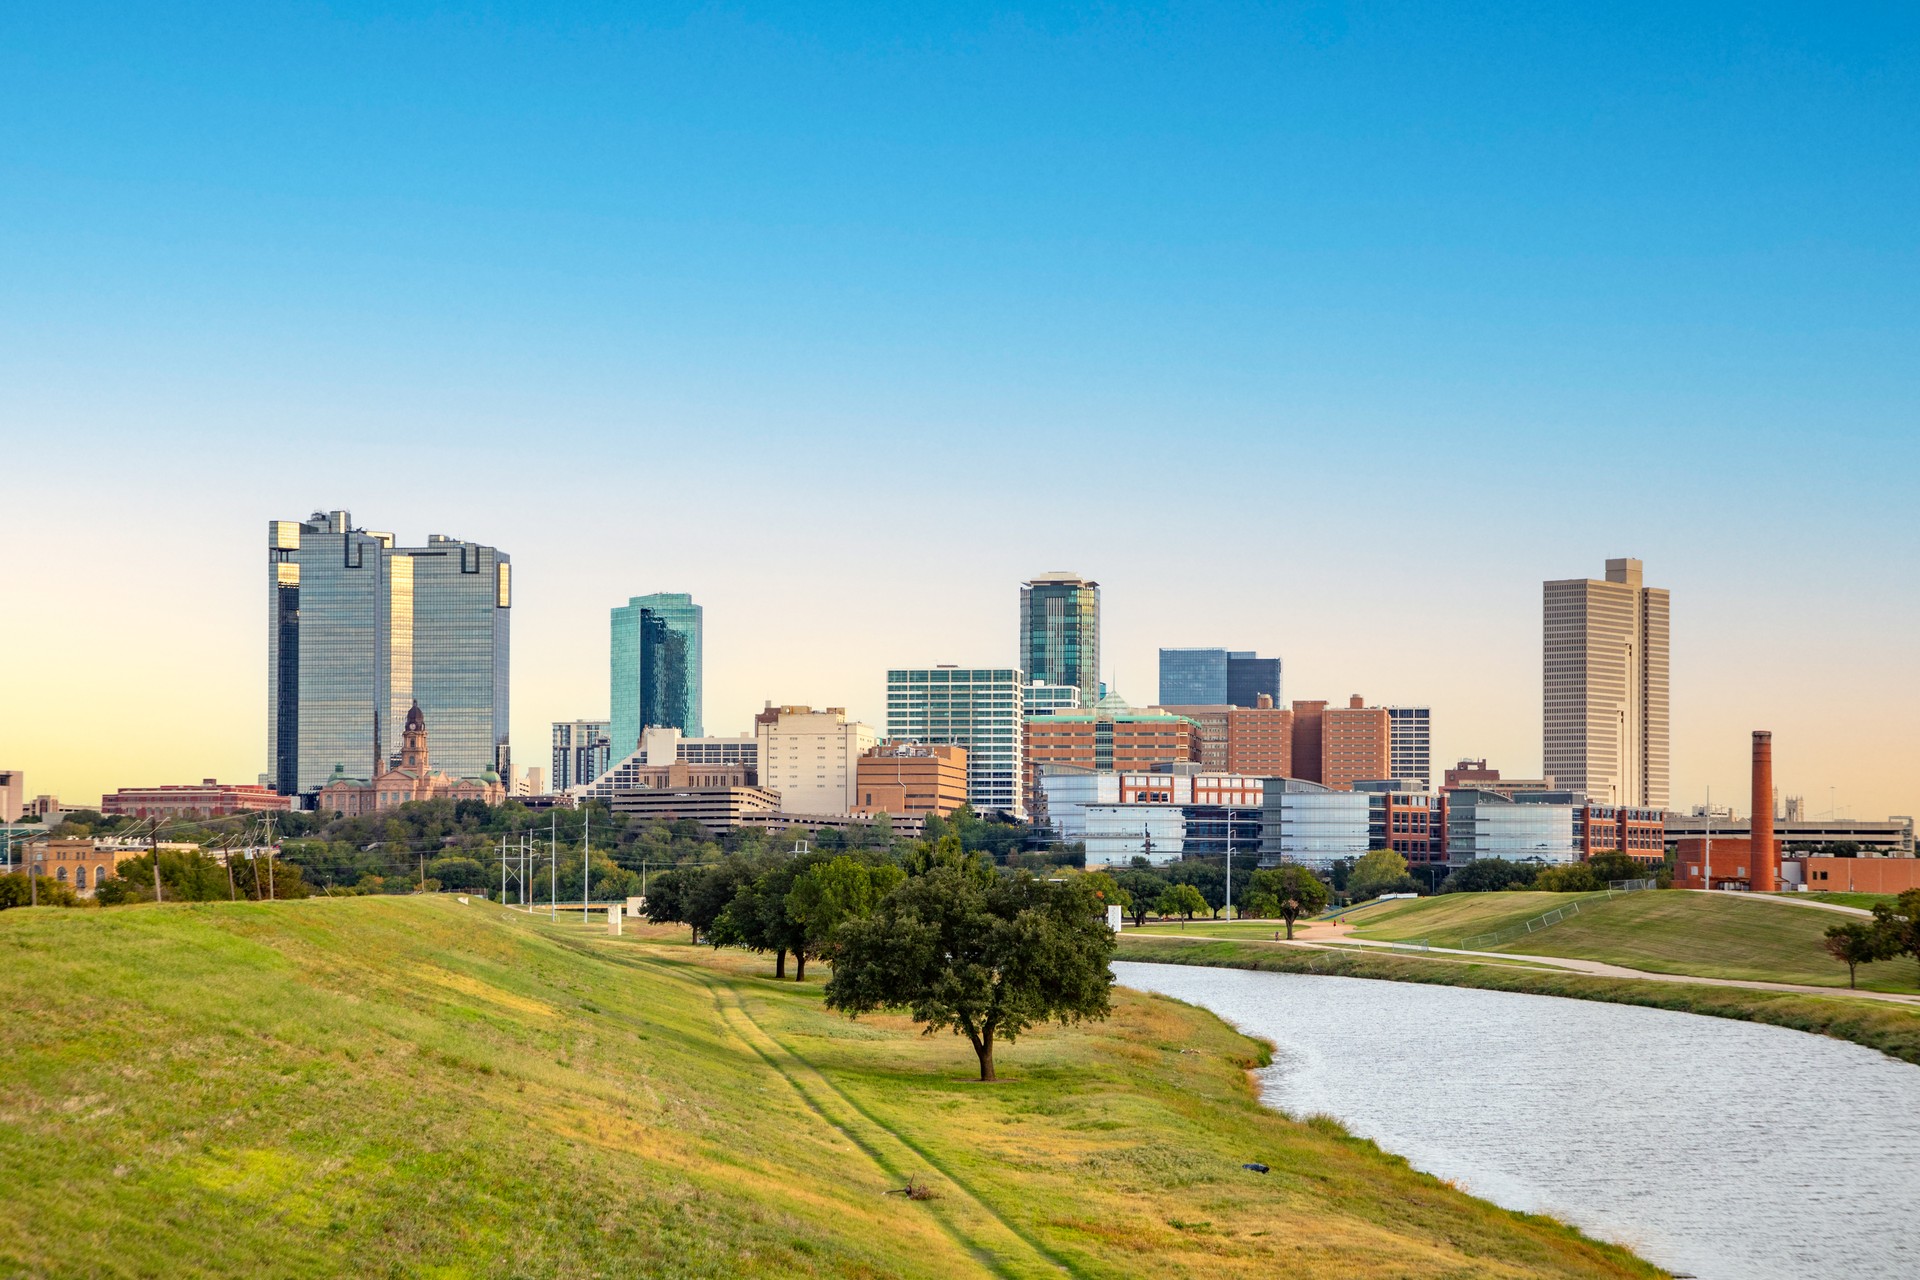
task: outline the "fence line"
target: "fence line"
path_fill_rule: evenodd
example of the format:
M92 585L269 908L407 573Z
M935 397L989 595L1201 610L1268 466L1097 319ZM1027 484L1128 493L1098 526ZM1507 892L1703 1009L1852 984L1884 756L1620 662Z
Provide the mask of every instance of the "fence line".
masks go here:
M1496 932L1468 937L1460 943L1460 949L1475 950L1498 945L1541 931L1580 913L1580 903L1576 901ZM1610 882L1606 891L1608 900L1621 895L1653 889L1657 883L1652 878Z

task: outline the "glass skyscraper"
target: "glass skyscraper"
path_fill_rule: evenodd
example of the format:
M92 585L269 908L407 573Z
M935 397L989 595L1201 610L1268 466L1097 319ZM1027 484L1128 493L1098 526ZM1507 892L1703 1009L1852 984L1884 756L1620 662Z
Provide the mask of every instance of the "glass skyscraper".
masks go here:
M1020 601L1020 628L1018 660L1030 679L1053 685L1072 685L1080 688L1082 705L1091 705L1100 697L1099 656L1100 605L1098 584L1069 572L1047 572L1022 585Z
M1229 651L1222 648L1163 648L1159 650L1159 706L1218 706L1257 707L1260 695L1268 695L1276 707L1281 705L1282 670L1280 658L1261 658L1251 651Z
M628 604L611 610L610 759L618 762L637 748L644 727L675 727L688 737L704 737L702 691L703 610L685 593L657 593L631 598Z
M506 776L511 767L508 738L510 557L495 548L433 534L425 547L397 548L393 534L354 528L348 511L333 511L298 521L269 521L269 622L268 774L276 790L288 795L315 791L341 766L347 776L373 778L397 753L407 710L416 699L433 725L434 765L454 777Z

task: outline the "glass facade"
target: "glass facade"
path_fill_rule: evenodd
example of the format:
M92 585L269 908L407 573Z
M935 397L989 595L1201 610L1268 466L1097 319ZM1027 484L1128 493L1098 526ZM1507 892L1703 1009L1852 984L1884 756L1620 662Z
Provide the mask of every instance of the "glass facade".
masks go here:
M1271 779L1265 782L1260 850L1263 867L1288 862L1324 866L1339 858L1356 857L1369 851L1372 798L1365 792L1333 791L1318 784L1292 779Z
M315 513L305 521L271 521L268 532L268 774L276 790L286 795L318 790L339 766L346 777L371 779L397 754L407 709L417 700L434 725L434 764L456 778L506 773L511 768L507 735L510 614L509 557L494 548L434 535L422 548L397 548L392 535L356 529L346 511Z
M1228 653L1227 672L1227 701L1230 705L1246 708L1258 707L1258 698L1263 694L1271 698L1273 707L1282 706L1282 661L1278 658L1262 658L1249 651Z
M673 727L690 737L703 737L702 657L703 643L703 610L687 593L657 593L631 598L628 605L611 610L610 679L611 710L609 728L611 758L619 761L637 748L643 727Z
M1159 650L1159 706L1221 706L1256 707L1261 694L1270 697L1275 707L1281 706L1281 659L1259 657L1251 651L1231 651L1221 648L1163 648Z
M888 671L887 736L891 741L963 746L968 752L968 803L977 812L1005 811L1024 819L1026 815L1022 791L1025 680L1018 669L927 668Z
M553 722L552 737L551 790L557 794L572 786L590 783L606 772L611 763L608 722L602 721Z
M1053 685L1073 685L1081 689L1082 705L1089 705L1099 698L1099 584L1068 573L1049 573L1021 585L1019 660L1033 680Z
M1461 866L1482 858L1557 863L1573 862L1580 857L1574 829L1574 805L1550 803L1519 803L1495 793L1473 790L1458 790L1450 793L1447 811L1447 850L1449 865Z
M1224 649L1177 649L1161 648L1159 652L1159 706L1218 706L1227 704L1228 688L1228 652Z

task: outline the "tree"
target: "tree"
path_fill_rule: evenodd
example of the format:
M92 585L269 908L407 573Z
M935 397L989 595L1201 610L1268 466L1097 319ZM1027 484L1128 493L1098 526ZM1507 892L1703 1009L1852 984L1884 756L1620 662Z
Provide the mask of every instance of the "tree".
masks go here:
M751 862L743 856L729 861L748 873L737 878L733 895L714 918L708 938L713 946L739 946L759 952L773 952L776 957L775 978L784 978L786 956L790 951L797 954L797 980L803 981L807 947L803 929L786 913L787 896L800 869L795 858L778 855L765 855Z
M30 888L25 870L0 875L0 909L28 906L33 901L36 890L38 905L71 907L80 905L80 900L69 883L50 876L34 876L35 884Z
M784 900L784 915L793 923L798 944L796 980L803 980L806 955L833 956L837 934L847 921L869 916L882 899L905 879L905 873L897 866L868 864L844 855L806 867L795 876Z
M1541 869L1534 878L1533 889L1551 892L1593 892L1607 887L1586 863L1575 862L1550 866Z
M689 924L695 943L710 933L719 917L733 899L740 885L753 878L754 868L751 858L731 857L709 865L673 869L654 876L649 887L646 916L653 923L681 922Z
M1312 914L1325 908L1331 896L1331 889L1306 867L1295 865L1286 865L1281 867L1256 871L1252 877L1252 887L1255 893L1271 896L1276 905L1276 912L1284 920L1288 939L1292 940L1294 925L1300 916Z
M1623 852L1614 851L1594 855L1584 863L1592 873L1601 888L1605 888L1612 882L1655 878L1658 868L1650 864L1640 862Z
M1438 888L1441 894L1461 892L1486 892L1525 888L1533 882L1538 869L1533 864L1513 862L1501 859L1479 859L1451 872Z
M468 857L448 856L428 861L425 868L427 876L439 881L443 887L456 892L483 892L493 887L493 878L479 861Z
M1133 868L1114 873L1112 877L1121 890L1129 895L1130 901L1127 906L1137 928L1143 926L1159 897L1168 886L1168 882L1155 872L1142 868Z
M1115 942L1088 887L1073 877L1052 883L1021 871L1004 877L976 864L940 863L896 886L869 916L847 920L840 926L834 971L826 989L826 1005L852 1015L887 1008L906 1008L928 1035L946 1028L965 1036L977 1054L981 1081L995 1081L994 1049L997 1038L1012 1042L1032 1025L1051 1020L1066 1024L1086 1018L1104 1019L1110 1011L1110 958Z
M1882 936L1885 956L1889 957L1910 953L1920 960L1920 888L1907 890L1898 895L1892 903L1877 903L1873 909L1877 930Z
M1857 965L1864 963L1870 963L1889 955L1889 936L1886 930L1855 921L1831 926L1824 933L1823 946L1829 956L1849 966L1849 988L1856 987Z
M1385 892L1408 892L1414 887L1404 856L1389 849L1378 849L1366 853L1355 864L1348 881L1348 891L1355 900L1370 898Z
M1170 868L1167 877L1173 885L1188 885L1195 889L1205 907L1215 918L1226 904L1224 859L1218 864L1208 861L1183 861Z
M1251 888L1241 899L1241 917L1249 919L1270 919L1281 915L1281 903L1271 893Z
M1161 917L1181 916L1183 921L1190 921L1196 913L1206 911L1209 905L1199 891L1191 884L1182 883L1170 886L1162 892L1156 903L1155 909Z

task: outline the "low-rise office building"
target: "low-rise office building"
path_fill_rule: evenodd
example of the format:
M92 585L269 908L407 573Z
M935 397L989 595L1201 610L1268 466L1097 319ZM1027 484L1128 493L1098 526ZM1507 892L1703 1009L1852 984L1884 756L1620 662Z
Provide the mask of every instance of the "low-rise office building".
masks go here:
M1480 859L1564 863L1579 860L1581 850L1575 839L1574 820L1576 805L1555 803L1524 803L1496 792L1462 788L1449 794L1446 812L1446 854L1449 865L1459 867Z
M641 731L639 747L588 784L573 788L573 794L606 801L622 791L658 785L663 769L677 763L708 769L725 768L727 778L749 785L759 785L759 744L753 736L687 738L672 726L649 726Z
M967 803L967 756L964 747L915 743L884 743L868 749L857 762L854 813L865 817L883 813L899 818L949 815Z
M746 785L708 787L640 787L618 791L609 799L612 812L668 823L688 819L698 822L709 834L719 835L745 824L757 816L776 814L781 808L779 794L761 787Z
M169 785L139 788L122 788L102 799L101 811L104 815L140 818L171 818L214 817L238 813L284 811L291 809L292 797L279 794L267 786L252 784L223 784L214 779L204 779L201 784Z
M82 897L90 897L102 881L116 874L119 864L146 851L146 846L118 845L112 842L81 838L60 838L34 841L23 852L21 869L31 866L35 874L69 885Z
M1260 855L1262 867L1292 862L1321 868L1341 858L1357 857L1370 850L1372 797L1364 792L1340 791L1315 782L1288 778L1264 779Z
M1186 812L1181 805L1132 803L1109 805L1088 805L1084 813L1085 829L1082 837L1086 852L1086 864L1089 868L1129 866L1135 857L1142 857L1155 866L1180 861L1185 855Z

